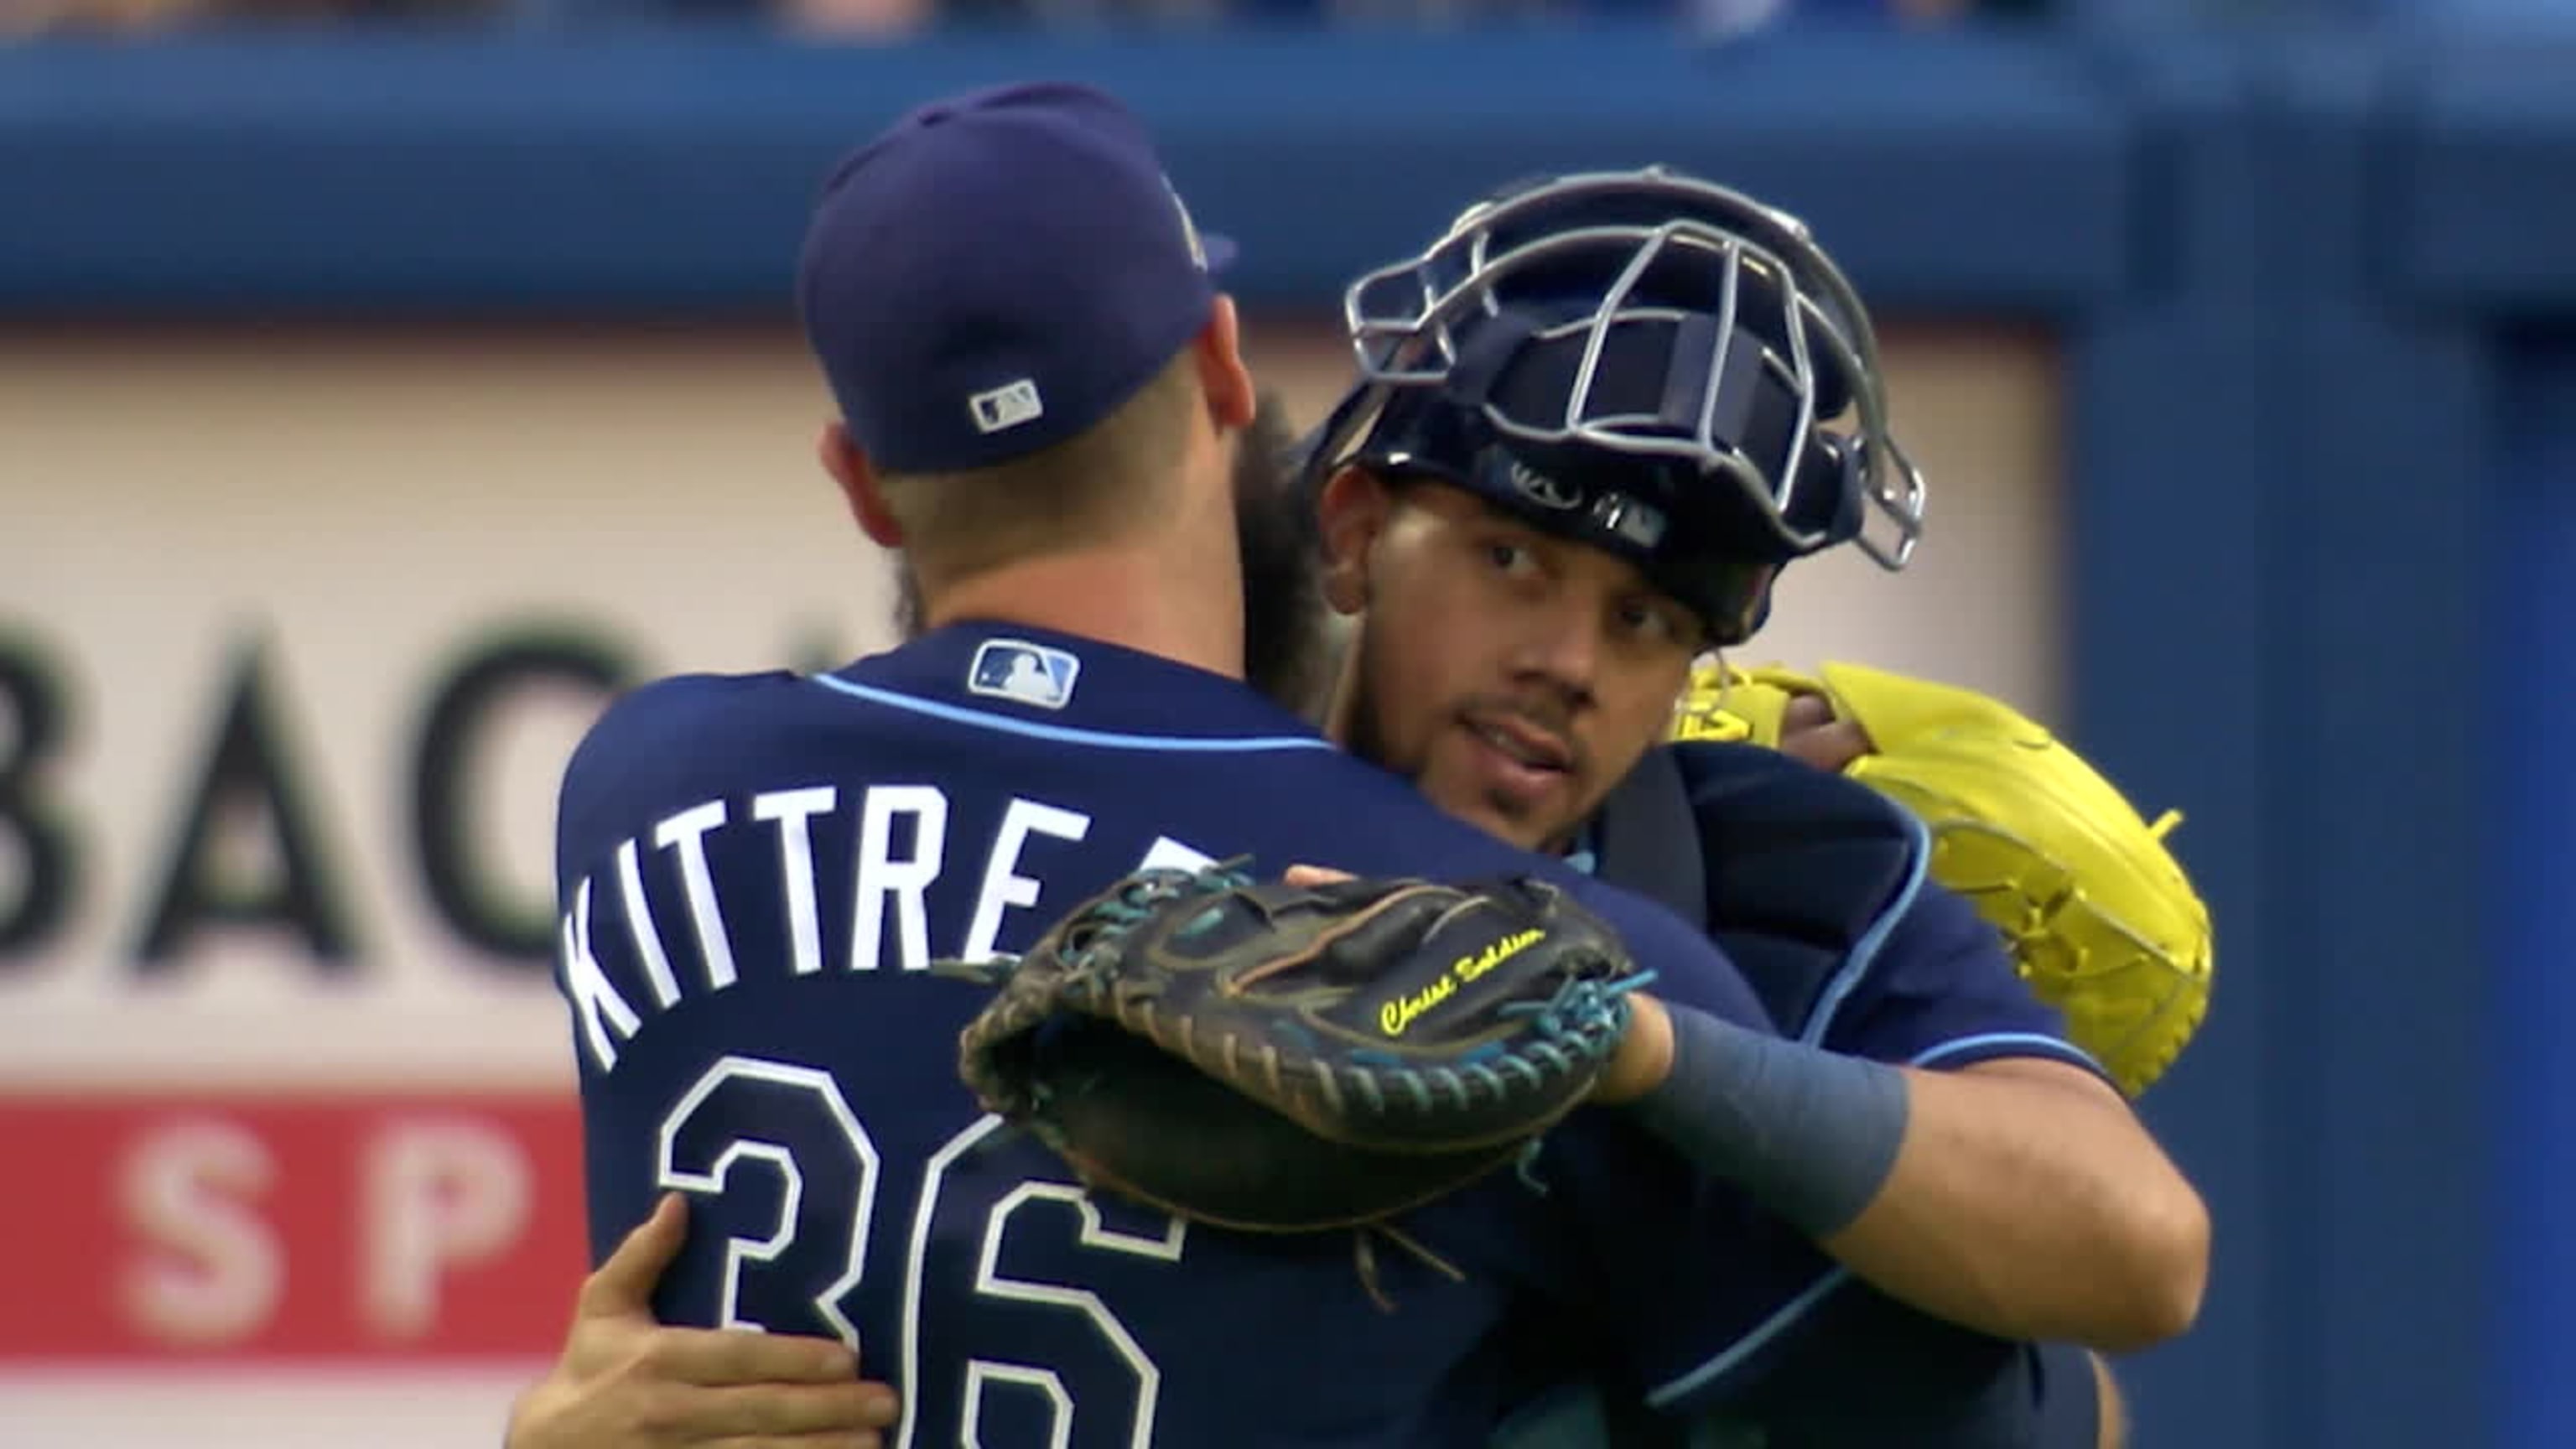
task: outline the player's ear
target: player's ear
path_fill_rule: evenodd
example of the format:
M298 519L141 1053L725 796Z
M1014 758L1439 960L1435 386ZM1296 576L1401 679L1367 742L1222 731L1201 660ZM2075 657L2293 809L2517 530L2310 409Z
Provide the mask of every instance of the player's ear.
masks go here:
M903 548L903 530L887 505L874 470L839 421L826 424L816 444L820 463L840 488L855 521L870 540L887 549Z
M1369 601L1369 551L1385 528L1392 510L1392 496L1383 481L1365 467L1344 465L1329 478L1318 496L1318 525L1326 556L1321 585L1325 599L1338 614L1355 615L1365 609Z
M1257 410L1257 395L1250 372L1241 355L1239 317L1232 297L1220 293L1215 299L1208 321L1196 338L1193 347L1202 392L1208 401L1212 421L1219 433L1240 432L1249 426Z

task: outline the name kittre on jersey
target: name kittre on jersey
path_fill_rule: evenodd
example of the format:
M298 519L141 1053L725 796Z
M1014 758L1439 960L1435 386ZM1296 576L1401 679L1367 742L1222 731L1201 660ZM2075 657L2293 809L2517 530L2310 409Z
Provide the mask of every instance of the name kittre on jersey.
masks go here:
M881 784L847 792L829 784L759 791L739 811L722 798L695 804L616 844L609 865L580 875L560 924L563 982L587 1054L602 1073L617 1065L620 1043L641 1029L644 1010L667 1011L695 992L718 993L736 985L742 969L728 922L751 910L778 912L788 948L782 958L753 966L801 978L825 971L826 902L847 949L828 965L846 972L923 971L933 959L990 960L996 955L1009 911L1061 914L1079 902L1046 903L1044 883L1022 869L1035 837L1078 844L1087 840L1094 818L1082 811L1028 798L1010 798L995 829L980 843L950 840L955 813L946 791L930 784ZM711 859L711 838L756 834L770 870L728 872L722 894ZM980 883L962 920L932 922L931 887L960 868L980 870ZM679 883L684 923L662 920L645 885L647 851L667 852ZM1139 868L1200 868L1214 857L1165 835L1139 845ZM817 868L817 834L834 829L851 834L856 868L827 885ZM639 979L622 990L599 958L599 932L618 930L631 942ZM674 965L667 931L684 927L701 969L687 979Z

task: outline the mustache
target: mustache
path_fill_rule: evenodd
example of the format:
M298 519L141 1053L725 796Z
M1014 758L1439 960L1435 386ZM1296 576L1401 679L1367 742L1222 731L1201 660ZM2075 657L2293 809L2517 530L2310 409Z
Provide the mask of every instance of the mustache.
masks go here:
M1511 697L1477 694L1462 702L1457 715L1472 725L1509 723L1543 736L1563 753L1566 773L1587 776L1592 770L1591 753L1575 729L1572 709L1543 696Z

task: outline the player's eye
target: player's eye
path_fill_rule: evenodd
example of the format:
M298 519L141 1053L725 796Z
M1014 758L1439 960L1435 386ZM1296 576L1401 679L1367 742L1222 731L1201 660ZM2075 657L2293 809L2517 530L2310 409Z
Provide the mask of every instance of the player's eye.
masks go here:
M1620 604L1617 611L1619 625L1629 635L1642 641L1658 644L1690 642L1691 630L1674 609L1658 600L1632 599Z
M1507 541L1495 541L1486 545L1487 561L1499 572L1514 576L1527 574L1536 566L1535 554L1526 547Z

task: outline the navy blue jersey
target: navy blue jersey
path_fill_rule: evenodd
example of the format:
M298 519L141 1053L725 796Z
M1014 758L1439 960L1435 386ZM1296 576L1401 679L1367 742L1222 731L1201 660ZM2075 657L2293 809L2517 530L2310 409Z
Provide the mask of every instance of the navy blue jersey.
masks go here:
M1685 896L1747 974L1785 1033L1831 1050L1907 1066L1953 1068L2009 1056L2034 1056L2101 1070L2065 1037L2063 1017L2029 992L1998 934L1964 899L1926 879L1930 848L1920 821L1868 787L1754 746L1695 742L1674 747L1615 795L1583 864L1608 879L1658 883L1660 895ZM2038 1392L2043 1351L1994 1339L1926 1315L1857 1282L1801 1234L1754 1210L1740 1235L1719 1235L1742 1264L1716 1300L1693 1309L1691 1351L1604 1395L1641 1394L1653 1405L1717 1407L1730 1422L1763 1424L1775 1444L2092 1445L2090 1376L2059 1372ZM1580 1345L1611 1345L1623 1373L1647 1363L1675 1325L1657 1313L1632 1311L1566 1326L1529 1349L1538 1377L1552 1377ZM1649 1238L1670 1231L1669 1216L1715 1209L1714 1200L1687 1206L1695 1182L1677 1163L1649 1165L1671 1181L1647 1196L1669 1220L1638 1225ZM1611 1439L1621 1449L1685 1441L1671 1422L1620 1417ZM1549 1169L1597 1146L1570 1140L1552 1144L1541 1165ZM1726 1350L1711 1357L1705 1330L1725 1324ZM1621 851L1659 852L1655 860L1620 859Z
M604 1254L666 1188L694 1194L690 1242L656 1299L666 1321L839 1335L905 1394L905 1445L1481 1445L1508 1392L1499 1329L1514 1317L1655 1305L1658 1371L1720 1347L1725 1324L1692 1319L1743 1266L1725 1238L1744 1218L1724 1197L1650 1216L1676 1239L1673 1263L1643 1259L1627 1219L1662 1182L1639 1165L1660 1154L1613 1111L1580 1110L1558 1134L1582 1143L1581 1168L1551 1172L1544 1190L1508 1171L1404 1218L1399 1236L1224 1234L1083 1194L1049 1152L978 1111L956 1076L957 1034L987 993L922 969L932 959L1024 950L1052 919L1139 865L1248 857L1264 875L1298 862L1457 879L1513 869L1551 875L1612 920L1667 998L1767 1029L1760 1003L1695 925L1445 818L1404 783L1337 752L1301 722L1235 682L1131 651L1027 629L956 626L828 676L686 677L643 688L603 715L567 767L557 828L563 983L580 1067L593 1252Z

